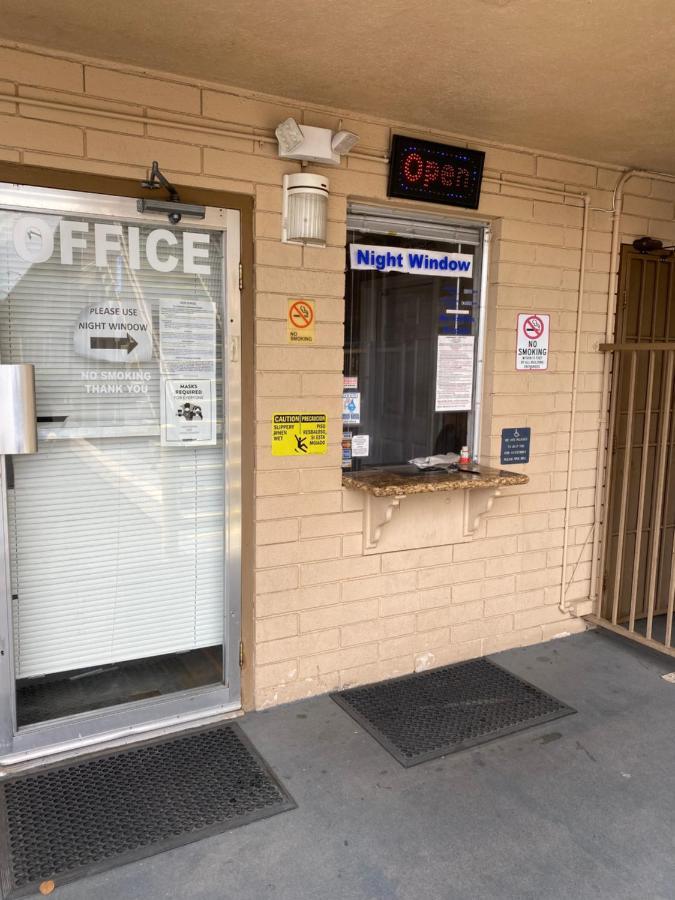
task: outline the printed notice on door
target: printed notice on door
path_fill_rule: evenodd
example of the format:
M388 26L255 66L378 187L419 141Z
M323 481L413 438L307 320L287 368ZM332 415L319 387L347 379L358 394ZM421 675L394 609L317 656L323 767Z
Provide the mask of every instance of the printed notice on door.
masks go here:
M188 298L163 298L160 303L160 342L159 351L161 372L167 378L194 378L216 380L216 305L208 300Z
M442 335L438 337L437 358L435 412L469 411L472 405L474 362L474 336L452 336Z
M161 398L161 443L166 446L200 446L216 444L216 412L215 382L209 379L187 379L183 380L163 379L163 386Z

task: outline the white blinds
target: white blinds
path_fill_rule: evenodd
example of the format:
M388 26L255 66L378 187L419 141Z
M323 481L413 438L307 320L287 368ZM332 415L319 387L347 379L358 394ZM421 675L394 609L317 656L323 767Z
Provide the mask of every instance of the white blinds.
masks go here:
M465 222L461 223L448 221L448 214L436 214L425 211L415 211L414 215L404 211L379 208L366 204L353 202L348 205L347 216L347 228L351 230L364 231L372 233L414 238L422 240L474 245L478 246L482 243L483 228L479 225L473 226Z
M217 393L219 414L222 409L221 315L223 294L222 235L210 234L209 275L183 273L180 242L169 250L180 261L173 272L157 272L143 258L140 268L131 270L126 242L120 254L109 254L107 267L96 266L93 246L75 250L72 266L59 263L58 217L53 217L56 250L48 261L31 265L21 261L13 247L12 230L19 213L0 212L0 362L29 362L35 364L39 426L39 454L13 458L14 487L9 492L9 530L17 678L22 678L219 644L223 641L224 497L223 432L220 420L216 447L166 447L159 444L160 380L158 341L159 306L165 299L196 298L213 302L217 310ZM151 330L153 353L146 362L113 362L77 355L73 340L82 311L90 304L140 308ZM141 226L141 241L152 228Z

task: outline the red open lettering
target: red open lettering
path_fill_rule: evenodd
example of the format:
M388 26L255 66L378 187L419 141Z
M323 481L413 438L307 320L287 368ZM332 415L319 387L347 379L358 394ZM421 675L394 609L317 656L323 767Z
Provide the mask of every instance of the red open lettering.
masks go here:
M441 183L446 187L452 187L453 185L455 172L454 167L450 164L446 162L441 169L440 175Z
M439 166L434 160L427 160L424 164L424 187L427 188L431 184L438 180L439 174Z
M403 167L403 172L406 180L413 183L419 181L422 176L424 169L424 164L421 155L417 153L410 153L405 159Z

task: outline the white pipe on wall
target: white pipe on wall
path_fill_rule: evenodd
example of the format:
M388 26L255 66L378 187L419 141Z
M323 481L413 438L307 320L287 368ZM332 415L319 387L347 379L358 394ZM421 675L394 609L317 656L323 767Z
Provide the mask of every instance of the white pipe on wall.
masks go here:
M602 389L596 468L593 531L593 542L589 599L595 604L598 596L598 574L600 542L600 530L599 526L602 513L603 499L603 483L606 460L609 390L611 363L610 353L604 355ZM606 311L606 321L605 342L610 342L614 333L614 314L616 283L618 272L619 248L624 186L630 178L638 174L637 170L629 170L621 175L614 190L609 278ZM599 614L599 610L593 610Z
M583 213L582 236L579 275L575 338L573 371L571 395L571 403L567 469L566 480L566 495L564 511L562 561L562 570L559 601L559 610L564 613L571 613L565 599L566 591L566 578L569 543L569 524L571 504L574 451L574 442L576 427L576 416L582 328L588 228L590 205L590 194L583 194Z

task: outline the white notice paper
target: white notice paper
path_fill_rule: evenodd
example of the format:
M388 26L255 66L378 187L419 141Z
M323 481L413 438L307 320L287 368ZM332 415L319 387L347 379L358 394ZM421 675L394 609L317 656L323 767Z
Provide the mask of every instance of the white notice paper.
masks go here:
M163 379L163 387L161 399L161 445L177 446L182 445L216 445L216 402L215 381L193 379L177 380Z
M474 362L474 336L449 336L443 335L438 337L435 412L470 411L472 403Z
M214 380L216 376L216 313L215 304L208 300L185 298L163 298L160 303L160 345L159 350L161 371L164 376L170 378L198 378Z
M367 457L369 454L369 435L365 434L359 434L357 435L353 435L351 442L352 450L352 457Z

